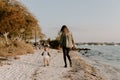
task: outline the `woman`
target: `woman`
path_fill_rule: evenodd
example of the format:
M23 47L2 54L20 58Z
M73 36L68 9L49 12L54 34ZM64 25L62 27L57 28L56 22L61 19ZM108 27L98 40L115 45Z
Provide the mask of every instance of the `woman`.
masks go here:
M65 66L64 66L66 69L67 65L66 56L68 58L70 65L70 67L72 67L72 63L71 58L69 54L71 48L74 47L74 41L72 35L66 25L63 25L60 32L61 32L60 43L63 50L63 55Z

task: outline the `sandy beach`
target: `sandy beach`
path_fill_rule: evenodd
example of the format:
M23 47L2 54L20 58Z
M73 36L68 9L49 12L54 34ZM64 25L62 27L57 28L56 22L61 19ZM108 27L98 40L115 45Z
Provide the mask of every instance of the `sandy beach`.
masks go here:
M50 51L51 55L50 62L50 66L46 67L43 66L43 57L41 56L42 50L40 51L41 50L36 50L34 54L31 54L19 56L21 58L16 60L12 59L7 60L9 61L4 61L4 65L6 62L6 65L0 66L0 80L64 80L63 76L70 70L72 69L68 67L69 68L65 68L62 66L64 66L62 57L62 53L58 53L57 50L53 50L51 49Z
M71 51L70 54L72 56L73 66L71 69L68 65L68 68L64 68L63 65L64 67L63 57L62 53L61 53L56 50L50 49L51 58L50 59L50 66L46 67L43 66L43 57L41 56L42 50L35 50L35 52L34 54L30 54L19 56L20 59L15 60L11 58L6 61L4 61L5 65L1 66L0 67L0 80L108 80L100 74L98 72L95 68L85 62L77 53L78 52Z
M119 38L120 30L120 0L75 0L53 0L55 1L47 0L0 0L0 80L120 80L120 36ZM66 55L68 59L66 65ZM49 62L49 56L50 58L50 65ZM46 51L49 50L49 53ZM70 66L69 64L70 61Z

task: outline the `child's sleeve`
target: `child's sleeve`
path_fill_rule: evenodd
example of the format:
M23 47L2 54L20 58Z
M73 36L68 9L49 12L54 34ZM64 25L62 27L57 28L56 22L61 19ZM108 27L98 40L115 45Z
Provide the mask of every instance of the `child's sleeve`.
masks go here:
M43 57L44 53L44 51L42 54Z

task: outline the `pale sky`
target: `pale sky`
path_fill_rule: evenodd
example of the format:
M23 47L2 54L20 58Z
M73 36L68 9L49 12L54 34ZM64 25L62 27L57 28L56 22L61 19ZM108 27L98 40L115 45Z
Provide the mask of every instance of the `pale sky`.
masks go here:
M33 14L38 20L44 34L46 34L47 37L54 38L56 37L58 32L63 24L67 25L70 30L73 34L74 38L76 42L120 42L120 0L20 0Z

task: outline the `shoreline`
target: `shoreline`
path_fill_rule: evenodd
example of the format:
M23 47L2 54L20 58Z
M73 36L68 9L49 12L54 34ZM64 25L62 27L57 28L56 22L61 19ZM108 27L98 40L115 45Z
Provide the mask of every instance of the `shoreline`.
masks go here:
M72 70L69 71L67 75L64 76L64 77L69 79L70 80L108 80L105 76L100 73L98 69L91 65L78 54L78 52L71 51L70 55L71 55L73 63L73 67Z
M51 49L50 50L51 56L52 56L50 60L50 66L46 67L43 67L43 59L41 55L42 51L43 50L36 50L34 54L31 54L21 55L19 59L16 59L6 62L10 64L9 66L8 64L6 65L0 66L0 80L31 80L107 80L106 78L102 76L94 66L92 66L85 61L78 53L79 52L71 51L70 53L71 59L72 57L73 66L72 68L68 67L69 68L64 68L63 54L57 50Z

